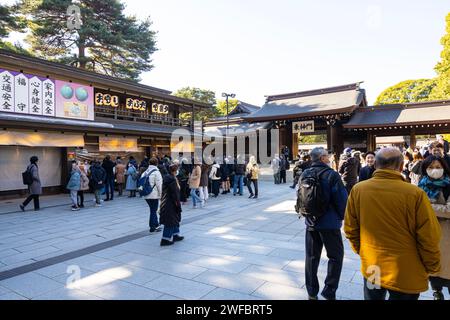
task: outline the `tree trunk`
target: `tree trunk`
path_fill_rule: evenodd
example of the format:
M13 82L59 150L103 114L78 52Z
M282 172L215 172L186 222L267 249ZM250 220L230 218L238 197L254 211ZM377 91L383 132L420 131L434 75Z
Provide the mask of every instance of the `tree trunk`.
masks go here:
M80 67L82 69L86 69L86 62L87 64L85 50L86 49L83 44L80 43L78 46L78 60L80 64L79 68Z

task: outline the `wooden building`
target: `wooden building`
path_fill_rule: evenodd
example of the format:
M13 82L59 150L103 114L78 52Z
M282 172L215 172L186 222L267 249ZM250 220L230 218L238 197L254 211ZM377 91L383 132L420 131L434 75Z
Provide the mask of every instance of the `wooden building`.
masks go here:
M355 145L360 143L354 139L353 134L346 134L343 128L343 124L347 123L356 109L368 106L364 89L360 88L360 82L346 85L299 92L284 94L267 96L265 104L258 110L243 118L247 121L252 122L271 121L272 127L280 129L279 138L279 147L288 146L291 152L290 159L296 158L298 146L298 138L297 131L301 134L326 134L328 150L334 153L341 153L344 148L345 144L350 144Z
M132 155L139 161L145 156L170 154L170 141L172 132L179 127L193 131L193 119L195 112L212 106L206 104L173 96L169 91L68 66L40 59L0 50L0 196L16 195L24 192L26 186L22 184L21 173L26 167L32 154L39 157L41 179L46 192L59 192L66 183L68 161L75 158L82 159L101 159L106 155L127 157ZM190 113L192 117L188 120L180 120L180 113Z

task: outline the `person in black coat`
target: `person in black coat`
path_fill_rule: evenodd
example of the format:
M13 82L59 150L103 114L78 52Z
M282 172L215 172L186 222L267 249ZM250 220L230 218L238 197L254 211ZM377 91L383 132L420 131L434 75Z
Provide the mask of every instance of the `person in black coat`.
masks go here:
M289 168L288 167L288 162L283 154L282 156L281 154L280 159L280 183L286 183L286 172Z
M98 161L95 161L93 165L90 168L91 173L90 177L90 181L92 185L94 192L96 202L96 206L101 206L100 197L101 190L105 184L107 177L106 171L104 169Z
M226 194L230 192L230 176L232 168L230 167L228 158L225 158L224 162L221 165L220 163L220 167L222 186L222 190L223 190L222 194Z
M177 178L178 181L180 186L180 200L182 204L186 204L188 196L188 190L189 168L186 159L182 159L180 169L179 167Z
M111 158L108 154L103 161L102 166L106 173L105 189L106 193L106 197L105 201L113 200L114 199L115 179L114 170L115 164L111 159Z
M184 239L185 238L179 235L180 231L179 229L181 220L181 213L182 211L180 199L180 187L176 178L178 166L174 164L169 167L169 173L163 177L162 194L160 208L160 223L164 225L162 237L160 245L165 246L172 245L176 242Z
M375 153L371 151L370 151L365 154L366 167L361 168L359 175L359 182L367 180L371 178L376 169L375 168Z

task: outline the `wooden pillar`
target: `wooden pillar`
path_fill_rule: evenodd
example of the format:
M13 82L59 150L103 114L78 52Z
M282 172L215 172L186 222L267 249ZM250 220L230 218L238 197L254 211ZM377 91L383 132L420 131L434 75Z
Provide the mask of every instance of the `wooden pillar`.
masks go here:
M416 136L415 128L411 128L410 133L410 145L411 149L414 149L416 146L417 141Z
M192 105L191 120L191 128L193 132L194 130L194 121L195 117L194 119L195 113L195 107L196 106Z
M372 133L373 132L367 131L367 151L375 151L376 147L376 136Z
M343 134L343 129L341 124L337 123L333 125L332 125L330 129L330 138L331 148L332 149L328 150L337 155L340 155L343 151L344 147Z
M291 159L297 159L298 151L298 133L293 133L292 131L292 148L291 146L292 155Z
M277 151L278 154L281 154L281 149L284 145L288 145L287 142L287 130L286 126L282 125L281 125L279 129L279 147Z
M332 150L331 135L331 125L328 125L327 128L327 150L330 151Z
M285 140L286 142L285 144L289 149L290 152L289 157L290 162L293 158L294 154L292 147L293 143L292 122L291 121L286 124L286 136Z

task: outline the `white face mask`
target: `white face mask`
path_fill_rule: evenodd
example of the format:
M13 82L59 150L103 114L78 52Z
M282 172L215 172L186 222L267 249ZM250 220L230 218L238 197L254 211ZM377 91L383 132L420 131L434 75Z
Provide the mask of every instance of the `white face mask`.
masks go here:
M427 174L430 178L435 179L439 179L443 177L444 173L444 169L432 169L428 168L427 170Z

